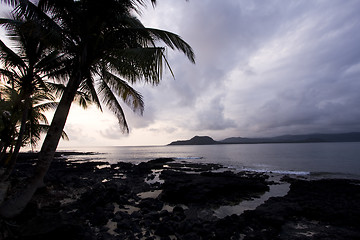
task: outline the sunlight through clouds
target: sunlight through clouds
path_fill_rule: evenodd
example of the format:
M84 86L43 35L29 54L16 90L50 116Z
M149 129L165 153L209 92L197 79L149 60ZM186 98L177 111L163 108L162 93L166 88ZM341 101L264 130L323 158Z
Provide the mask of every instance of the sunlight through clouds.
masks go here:
M358 91L360 84L358 80L360 71L360 16L358 12L360 1L355 0L307 1L241 1L227 0L185 1L161 0L154 8L150 5L142 11L140 19L146 26L170 31L179 35L193 47L196 55L196 65L190 64L183 55L167 49L168 60L175 75L174 80L169 71L165 72L161 84L156 87L140 84L133 87L144 96L145 110L143 117L133 113L125 106L124 107L130 129L130 135L123 135L116 126L117 121L111 113L106 111L102 113L93 108L86 112L74 106L70 114L66 128L71 141L60 143L64 146L97 144L102 145L163 145L177 139L188 139L195 135L209 135L218 140L225 137L234 137L273 136L283 134L304 134L314 132L337 132L360 131L358 106L360 102ZM77 136L84 136L82 141Z

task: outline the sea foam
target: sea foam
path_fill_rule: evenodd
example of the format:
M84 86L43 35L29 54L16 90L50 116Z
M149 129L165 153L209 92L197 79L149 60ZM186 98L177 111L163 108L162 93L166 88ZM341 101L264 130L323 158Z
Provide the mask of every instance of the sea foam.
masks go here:
M310 175L310 172L306 171L302 171L284 170L278 170L260 169L243 168L240 170L245 171L253 172L264 173L272 173L277 174L294 175Z

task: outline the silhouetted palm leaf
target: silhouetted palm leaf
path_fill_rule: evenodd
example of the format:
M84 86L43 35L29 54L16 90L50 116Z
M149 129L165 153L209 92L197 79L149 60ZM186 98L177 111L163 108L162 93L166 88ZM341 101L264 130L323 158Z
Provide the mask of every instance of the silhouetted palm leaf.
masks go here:
M144 104L142 95L134 89L125 81L121 79L115 75L107 71L103 71L102 79L112 91L124 101L134 112L138 112L143 115L144 108Z
M120 126L123 132L129 132L129 128L126 120L124 112L116 97L109 87L105 81L101 81L99 89L101 96L102 94L102 100L109 109L114 113L118 120Z

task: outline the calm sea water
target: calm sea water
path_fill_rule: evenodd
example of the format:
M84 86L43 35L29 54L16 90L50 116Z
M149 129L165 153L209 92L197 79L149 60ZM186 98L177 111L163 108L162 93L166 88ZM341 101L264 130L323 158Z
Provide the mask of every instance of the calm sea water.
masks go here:
M115 163L121 161L136 163L164 157L174 158L180 161L188 161L206 163L219 163L229 168L236 170L246 170L264 172L286 173L287 174L317 176L325 176L351 178L360 178L360 143L305 143L297 144L240 144L218 145L166 146L128 147L93 147L73 149L65 149L73 151L87 151L100 153L95 155L86 155L74 156L73 159L105 161L111 163Z

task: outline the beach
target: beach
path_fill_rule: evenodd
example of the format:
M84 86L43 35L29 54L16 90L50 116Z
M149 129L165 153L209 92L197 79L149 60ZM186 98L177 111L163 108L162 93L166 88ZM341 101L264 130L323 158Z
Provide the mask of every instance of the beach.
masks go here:
M81 159L81 153L60 154L54 161L46 178L46 187L39 189L32 201L21 215L15 219L1 221L1 232L3 239L224 239L360 239L360 181L353 179L323 179L315 180L283 174L248 172L233 172L225 169L219 164L198 163L194 161L175 161L169 158L157 159L137 164L122 162L113 164L97 161L69 161L70 155L75 154ZM27 154L26 159L20 160L17 170L12 179L21 185L21 181L31 174L35 156ZM253 207L241 209L242 203L250 203L257 202ZM270 193L272 189L281 189L280 194ZM266 200L261 198L267 194Z

